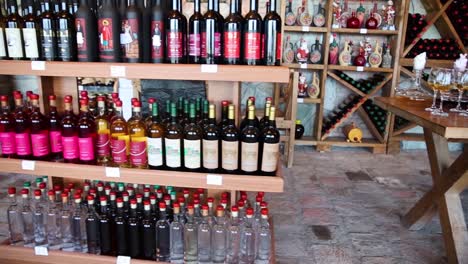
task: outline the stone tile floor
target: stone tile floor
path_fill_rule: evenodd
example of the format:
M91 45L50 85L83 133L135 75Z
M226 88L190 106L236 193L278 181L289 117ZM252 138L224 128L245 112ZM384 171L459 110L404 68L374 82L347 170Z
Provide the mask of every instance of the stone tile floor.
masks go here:
M327 153L320 153L306 147L296 149L294 168L284 170L285 192L280 194L267 194L267 198L274 222L277 263L292 264L300 263L335 264L361 263L366 264L412 264L416 263L433 264L446 263L440 225L436 218L422 231L409 231L400 225L400 217L432 186L426 152L422 151L405 152L398 155L373 155L366 151L342 149ZM32 179L29 177L8 177L0 175L0 235L0 241L7 236L6 214L7 202L5 188L12 184L19 186L24 179ZM468 208L468 193L462 197L466 212Z

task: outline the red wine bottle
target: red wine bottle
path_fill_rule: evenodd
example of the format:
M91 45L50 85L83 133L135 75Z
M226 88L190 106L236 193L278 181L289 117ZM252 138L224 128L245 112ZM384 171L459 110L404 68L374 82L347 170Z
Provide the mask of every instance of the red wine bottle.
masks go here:
M202 35L201 30L205 27L203 15L200 12L200 0L194 0L194 11L193 15L189 18L189 28L188 59L189 63L194 64L201 63L201 41Z
M44 11L39 18L40 22L40 27L41 35L40 33L41 45L42 49L41 50L41 54L44 60L48 61L52 61L56 59L57 55L57 43L56 32L57 30L55 20L55 14L51 11L50 0L44 0Z
M122 61L124 62L137 63L142 61L143 52L142 43L143 45L142 30L142 13L139 7L135 5L135 0L130 0L127 8L124 15L121 19L121 31L120 35L122 55Z
M151 58L153 63L162 63L164 60L165 38L165 34L164 19L165 18L164 13L163 7L160 0L156 0L154 6L152 7L151 22L151 35L150 33L151 39Z
M262 50L262 21L261 17L258 13L258 0L250 0L250 11L246 14L243 28L245 45L244 50L243 58L245 64L250 65L260 65L262 62L261 58Z
M152 1L147 1L146 5L144 4L144 0L138 0L136 4L140 9L142 12L142 47L142 62L146 63L151 61L151 44L150 46L151 38L151 21L152 5Z
M225 19L224 24L224 41L223 46L224 64L241 64L242 36L242 31L243 19L238 8L239 4L239 0L231 0L230 5L230 12L229 16Z
M179 10L179 0L172 0L172 10L168 14L166 21L166 47L167 45L166 54L166 62L174 64L182 63L186 63L185 50L185 38L187 25L187 21L184 15Z
M204 18L205 20L204 27L202 27L202 63L209 64L219 64L221 57L221 42L222 28L223 26L222 21L220 21L218 13L214 9L214 2L217 0L208 0L208 11L205 13Z
M39 26L35 11L34 10L34 5L33 0L27 0L24 2L26 6L25 13L23 17L23 23L22 30L24 41L25 57L30 60L40 60L40 45L39 37L40 33L39 30Z
M9 0L8 3L8 16L6 20L6 25L5 29L6 37L7 48L10 59L16 60L20 60L24 58L23 41L22 30L22 26L23 22L21 17L18 12L16 1Z
M104 0L102 7L98 10L98 28L99 46L98 44L99 52L99 57L100 61L109 62L119 62L121 57L120 54L120 31L121 27L120 20L120 16L117 10L114 6L112 0Z
M61 0L61 11L56 15L57 21L57 40L58 60L63 61L76 61L77 57L76 40L76 32L74 20L73 15L68 12L67 0Z
M76 39L78 54L78 61L93 62L98 60L98 54L97 50L98 44L98 37L96 25L97 23L96 15L95 14L88 5L88 0L80 0L80 5L75 14L76 35Z
M274 65L279 66L281 57L281 27L282 23L281 18L276 11L276 0L270 0L270 9L265 16L264 21L264 44L263 48L264 52L264 64L269 66Z

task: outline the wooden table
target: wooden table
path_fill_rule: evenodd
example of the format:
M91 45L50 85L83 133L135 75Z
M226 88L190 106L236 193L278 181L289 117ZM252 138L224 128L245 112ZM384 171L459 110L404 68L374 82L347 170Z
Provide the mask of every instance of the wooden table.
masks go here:
M449 158L448 141L468 142L468 118L452 113L447 117L432 116L429 112L423 110L430 105L431 101L412 101L406 98L397 97L393 98L375 97L375 103L381 107L423 127L433 181L433 188L426 193L402 219L404 225L411 230L417 230L423 227L438 212L442 228L445 246L449 263L468 264L468 233L459 193L468 188L468 148L466 144L464 150L454 162Z

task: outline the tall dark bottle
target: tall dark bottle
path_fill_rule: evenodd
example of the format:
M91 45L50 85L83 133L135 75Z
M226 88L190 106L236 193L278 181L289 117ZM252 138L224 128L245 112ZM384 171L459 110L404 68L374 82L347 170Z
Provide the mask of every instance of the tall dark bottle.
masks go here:
M202 63L209 64L219 64L221 61L221 52L222 32L223 24L218 14L214 9L214 2L217 0L208 0L208 11L204 15L205 22L202 28L202 37L201 42L202 52Z
M67 4L67 0L61 0L61 11L56 15L57 23L57 45L58 55L57 59L61 61L76 61L77 57L76 40L76 34L75 23L73 15L69 13Z
M151 29L150 34L151 38L150 43L151 41L151 61L154 63L160 63L164 62L164 54L166 45L165 42L165 26L164 24L165 16L162 4L161 5L162 0L156 0L151 12Z
M264 18L264 45L263 43L264 64L270 66L279 66L281 57L281 29L282 23L281 18L276 11L276 0L270 0L270 8Z
M111 222L113 221L110 217L108 209L107 200L106 196L101 196L100 199L100 209L101 211L99 216L100 244L100 253L103 255L110 255L113 253L112 242L111 234L112 234L111 226Z
M166 62L175 64L180 63L186 63L186 55L185 51L186 47L185 39L186 41L186 36L187 21L185 17L179 10L179 0L172 0L172 10L168 12L165 28L166 28L166 52L165 59L166 57Z
M26 6L25 13L23 17L23 23L22 30L24 42L25 58L31 60L40 60L40 55L39 26L35 11L34 10L34 5L33 0L27 0L24 2Z
M96 14L94 13L88 5L88 0L80 0L80 4L75 14L76 36L76 44L78 53L77 55L78 61L92 62L98 60L98 45L97 22Z
M220 157L219 153L220 143L220 132L216 123L216 110L215 105L209 105L209 120L204 129L203 130L202 152L203 160L203 167L204 171L211 172L215 172L218 170Z
M230 5L230 12L229 16L225 19L224 24L224 37L223 50L224 64L241 64L242 60L241 58L242 44L242 28L244 21L242 17L238 8L239 4L238 5L239 0L231 0Z
M99 218L95 209L95 197L92 195L88 195L87 199L88 203L88 210L86 220L86 232L88 251L89 254L98 254L99 252Z
M250 65L260 65L262 62L262 21L261 17L258 13L258 0L250 0L250 11L246 14L243 28L244 38L244 50L243 59L245 64Z
M242 173L251 174L257 172L258 168L259 144L259 139L260 133L258 129L255 125L255 107L252 105L248 107L248 114L246 127L242 130L240 138L241 144L241 169Z
M201 166L202 154L202 146L203 131L201 127L196 123L195 114L195 106L192 102L190 105L190 111L189 120L184 128L183 153L184 153L183 157L184 163L185 168L189 171L196 171L200 170Z
M188 48L188 59L189 63L194 64L201 63L202 47L202 35L201 30L205 27L204 22L204 18L200 11L200 0L194 0L194 11L193 15L189 18L189 25Z
M129 251L128 247L127 238L128 240L127 227L127 217L124 212L123 199L121 196L116 199L117 203L117 214L115 218L114 217L115 228L116 250L116 255L118 255L127 256Z
M122 58L123 62L137 63L142 61L143 53L143 49L142 26L142 12L139 7L135 4L135 0L130 0L128 5L122 18L121 19L121 29L120 34Z
M6 20L4 16L0 14L0 59L5 59L8 57L7 52L7 45L5 39L5 24Z
M177 170L182 168L182 153L183 149L182 147L183 129L177 120L176 105L173 103L171 103L171 118L170 122L167 126L164 142L165 142L166 166L169 169Z
M259 140L260 144L259 151L259 170L262 175L274 175L276 171L278 163L279 153L279 147L280 135L279 131L276 127L275 116L275 107L271 105L270 109L268 126L264 128L260 135Z
M226 127L222 130L221 135L221 166L224 172L229 173L236 173L239 168L239 139L240 133L238 129L235 124L235 109L234 105L229 105L228 110L228 122Z
M112 0L104 0L102 7L98 10L98 37L99 43L98 47L99 53L99 57L100 61L107 62L118 62L121 60L120 43L120 31L121 27L120 20L120 16L117 10L114 6Z
M44 60L48 61L52 61L57 59L57 38L56 34L57 30L57 26L55 16L51 8L50 0L44 0L44 10L39 18L40 24L40 29L41 51L41 56Z
M22 27L23 21L21 17L18 13L17 5L15 0L8 0L8 16L6 20L5 31L7 47L8 54L10 59L16 60L20 60L24 58L23 40L22 31Z
M141 256L140 229L140 222L137 215L137 203L136 199L132 199L130 202L130 215L128 219L128 234L129 256L133 258L137 258Z
M146 6L144 2L144 0L137 0L136 4L140 9L142 13L142 34L141 38L142 56L142 62L146 63L151 61L151 35L152 37L151 30L152 5L152 1L146 1Z
M150 260L154 260L156 257L156 243L155 238L156 240L155 229L155 223L151 214L151 208L149 200L144 200L144 206L143 217L141 225L142 241L144 241L143 245L143 258Z

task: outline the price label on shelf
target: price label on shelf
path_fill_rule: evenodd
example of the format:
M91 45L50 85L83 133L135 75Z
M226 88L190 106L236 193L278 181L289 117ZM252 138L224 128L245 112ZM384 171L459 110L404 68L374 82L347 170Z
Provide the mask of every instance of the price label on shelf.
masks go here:
M208 174L207 177L207 184L210 185L218 185L218 186L222 185L222 176L220 175L212 174Z
M31 70L36 71L44 71L46 67L46 65L45 61L32 61L31 64Z
M309 27L307 26L302 26L302 31L305 32L309 32Z
M126 67L124 66L119 66L111 65L110 68L110 76L113 77L126 77Z
M22 160L22 161L21 165L23 170L27 170L34 171L35 169L35 161L27 160Z
M361 28L360 30L360 34L367 34L367 29L365 28Z
M116 262L116 264L130 264L131 262L131 257L127 256L118 256Z
M201 72L204 73L217 73L218 69L218 65L214 64L202 64L201 67Z
M41 246L36 246L34 247L35 255L44 256L48 256L48 251L47 247Z
M116 167L106 167L105 170L106 177L119 178L120 176L120 168Z
M297 101L299 103L303 103L304 101L304 99L302 98L298 98Z
M363 66L359 66L355 69L359 72L363 72L364 71L364 67Z
M300 63L300 68L303 69L307 69L307 63Z

